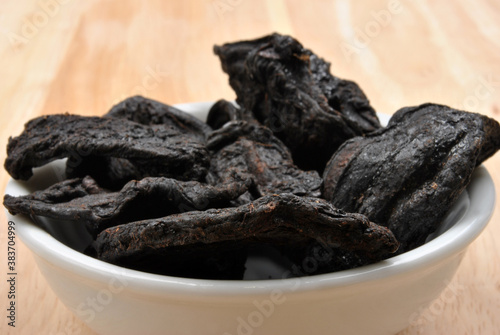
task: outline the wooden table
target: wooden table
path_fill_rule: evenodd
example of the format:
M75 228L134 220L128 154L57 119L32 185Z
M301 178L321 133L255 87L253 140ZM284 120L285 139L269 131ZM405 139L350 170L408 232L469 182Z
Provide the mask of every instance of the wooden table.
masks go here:
M332 73L357 81L370 99L377 111L391 114L399 108L431 101L485 114L500 121L500 3L496 0L375 0L369 1L229 0L176 1L87 0L83 1L59 0L27 1L3 0L0 4L0 147L5 148L9 136L19 134L25 122L38 115L65 112L86 115L102 115L115 103L130 95L141 94L170 104L235 98L211 46L224 42L256 37L275 31L292 35L320 55L332 62ZM459 289L456 298L427 311L424 318L401 334L500 334L500 210L499 205L488 227L469 249L451 286ZM7 219L2 211L0 219L0 308L0 334L93 334L61 304L40 274L28 249L18 239L17 250L17 319L15 328L8 327L5 315L7 306ZM500 153L485 163L498 188L500 184ZM4 171L0 180L2 190L10 176ZM0 161L5 160L5 150L1 151Z

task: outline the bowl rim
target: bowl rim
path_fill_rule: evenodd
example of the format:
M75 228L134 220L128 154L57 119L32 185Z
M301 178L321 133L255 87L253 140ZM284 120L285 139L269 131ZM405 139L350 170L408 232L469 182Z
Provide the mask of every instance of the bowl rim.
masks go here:
M127 283L127 289L156 296L167 295L177 295L190 296L194 299L203 296L268 295L277 290L282 290L287 287L298 287L294 292L300 292L327 288L351 286L381 280L390 277L412 273L419 270L432 267L461 252L485 229L493 213L495 202L495 187L492 179L486 168L482 164L474 171L471 181L466 190L471 204L461 218L445 232L434 239L419 247L407 252L370 265L331 273L303 277L262 280L213 280L184 278L147 273L118 266L98 260L77 251L59 241L25 215L12 215L6 210L8 220L15 222L17 233L23 243L38 257L54 266L68 271L76 275L101 283L108 283L111 278L119 278ZM15 180L10 178L4 193L18 195L28 193L25 182ZM190 103L175 106L181 109L194 114L210 107L213 102Z

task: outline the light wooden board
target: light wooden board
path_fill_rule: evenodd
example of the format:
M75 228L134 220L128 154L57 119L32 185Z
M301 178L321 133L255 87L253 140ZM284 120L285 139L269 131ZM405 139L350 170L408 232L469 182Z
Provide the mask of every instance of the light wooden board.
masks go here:
M358 81L377 111L391 114L400 107L428 102L435 102L488 115L500 121L500 2L496 0L374 0L368 1L202 0L198 1L66 0L1 0L0 8L0 148L5 148L9 136L19 134L25 122L38 115L67 112L85 115L102 115L115 103L133 94L141 94L170 104L235 98L212 50L214 44L261 36L274 31L293 35L318 54L332 62L332 70L336 75ZM500 209L498 204L489 226L471 246L450 288L456 290L455 298L436 303L401 334L500 334ZM0 215L0 334L93 334L90 330L64 307L47 285L36 266L32 256L19 240L17 246L18 293L16 328L8 327L6 318L7 288L6 218L3 211ZM485 164L500 191L499 154ZM5 172L0 174L0 189L4 189L9 176ZM1 149L0 162L5 160L5 151Z

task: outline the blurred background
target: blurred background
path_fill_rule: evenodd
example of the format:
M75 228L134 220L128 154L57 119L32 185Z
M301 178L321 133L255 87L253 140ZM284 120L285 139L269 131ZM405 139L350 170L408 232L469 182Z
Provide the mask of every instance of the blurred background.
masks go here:
M357 81L379 113L391 114L401 107L433 102L484 114L500 120L500 2L496 0L376 0L366 1L332 0L307 1L291 0L204 0L177 1L89 0L1 0L0 8L0 147L5 148L8 138L20 133L25 122L39 115L69 112L84 115L102 115L124 98L139 94L170 104L236 98L211 48L216 44L259 37L274 32L292 35L308 48L331 63L331 71L335 76ZM500 334L500 294L500 210L499 205L488 228L472 246L450 288L453 298L436 303L412 321L412 326L401 334ZM37 270L32 257L19 241L18 319L16 329L10 328L0 312L0 334L94 334L59 302ZM7 274L5 244L7 218L0 214L0 310L5 310L7 290L3 276ZM500 154L485 164L500 189ZM0 178L2 191L9 177L5 171ZM1 149L0 161L5 161L5 151Z

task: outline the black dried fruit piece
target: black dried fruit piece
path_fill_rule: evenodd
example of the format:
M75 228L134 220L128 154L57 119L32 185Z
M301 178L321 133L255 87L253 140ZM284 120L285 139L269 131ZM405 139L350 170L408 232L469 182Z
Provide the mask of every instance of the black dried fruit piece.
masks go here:
M307 51L310 55L309 61L311 74L314 78L314 82L318 83L321 91L328 101L328 105L342 114L343 120L357 135L362 135L380 128L381 126L375 111L364 93L356 82L332 76L330 72L330 64L308 50Z
M146 125L164 125L171 126L198 137L203 140L212 130L209 125L190 114L169 105L147 98L140 96L134 96L126 99L112 107L110 111L102 117L126 119L135 122Z
M216 102L210 109L207 116L207 123L214 131L220 128L230 121L244 120L250 122L257 122L250 113L245 110L226 100L222 99Z
M95 234L109 227L132 221L165 216L171 214L217 207L225 207L230 205L230 201L235 199L246 191L250 184L250 180L246 181L240 180L216 187L195 181L180 181L173 179L161 177L148 177L138 181L130 181L119 192L109 192L98 187L91 177L87 178L66 180L51 186L45 190L37 191L29 195L14 197L7 194L4 198L4 205L13 215L21 213L32 216L41 216L84 223L91 233Z
M82 179L78 178L64 180L52 185L45 190L41 191L36 191L28 195L16 197L8 195L4 195L6 200L4 204L11 214L14 215L21 213L28 215L35 214L31 212L30 201L36 201L49 204L70 202L73 199L98 194L107 193L108 191L100 187L92 177L86 177ZM22 209L17 207L20 205Z
M337 209L322 199L295 196L291 194L281 194L264 197L239 207L187 212L157 219L133 222L107 229L99 234L94 245L97 258L107 262L132 268L139 268L152 257L156 260L160 259L163 264L188 262L194 259L201 260L211 254L211 250L236 250L256 244L261 245L286 246L302 245L313 240L325 245L356 253L371 263L387 257L397 249L398 243L391 232L387 228L374 224L361 214L349 214Z
M172 126L160 125L153 125L149 126L123 119L111 118L89 117L65 114L44 116L34 119L27 123L23 132L19 137L10 138L7 148L8 157L5 162L5 169L16 179L27 179L32 176L32 168L40 166L59 158L68 157L68 165L75 168L86 158L114 157L128 160L137 173L136 178L140 178L144 176L160 176L171 177L183 180L203 180L206 174L209 163L209 155L204 142ZM98 163L96 171L101 171ZM91 175L99 180L98 176Z
M209 178L209 182L215 185L228 182L238 175L240 179L252 179L254 184L250 191L251 195L239 203L252 200L267 195L285 193L306 196L320 196L322 180L317 171L302 171L294 165L288 148L267 128L257 124L244 121L231 121L222 128L213 132L208 138L207 145L211 152L211 164Z
M102 117L109 118L123 119L146 125L160 125L177 129L186 136L192 137L196 141L204 143L206 137L212 130L208 125L190 114L182 111L172 106L167 105L157 101L139 96L135 96L126 99L112 107L110 111ZM67 166L67 174L69 178L91 175L95 177L101 185L116 190L121 188L127 182L133 179L139 179L145 176L133 163L126 159L114 157L100 157L85 155L68 161ZM190 177L181 179L187 180ZM196 180L201 179L196 176Z
M338 78L330 74L330 64L303 47L298 41L289 36L273 34L259 39L226 44L214 47L214 52L219 56L223 69L229 76L229 83L236 92L238 104L252 113L257 120L272 130L291 150L294 161L299 167L306 170L315 169L321 172L328 160L338 147L347 139L374 131L380 127L376 114L365 95L356 83Z
M483 115L452 109L446 106L431 104L425 104L420 106L401 109L394 114L387 127L364 137L356 137L346 142L333 156L326 167L324 175L324 198L331 201L333 205L344 210L364 214L372 221L390 228L401 243L400 253L424 244L428 235L435 231L458 197L469 183L475 167L497 151L500 147L500 125L494 120Z

